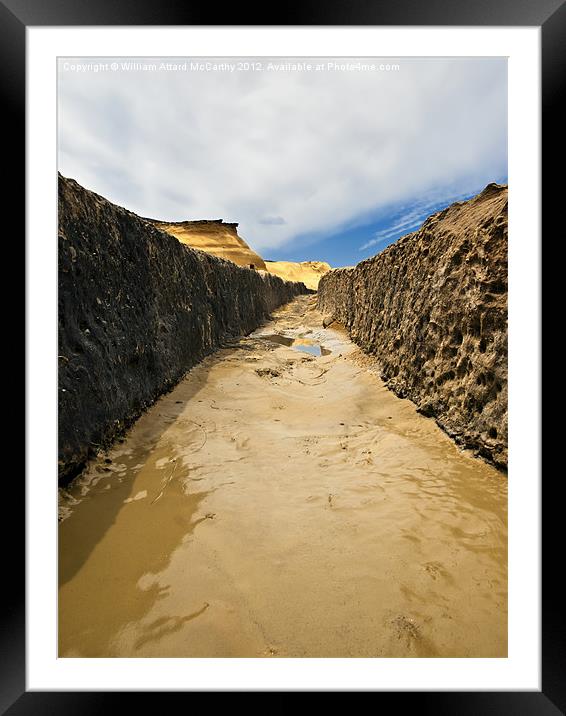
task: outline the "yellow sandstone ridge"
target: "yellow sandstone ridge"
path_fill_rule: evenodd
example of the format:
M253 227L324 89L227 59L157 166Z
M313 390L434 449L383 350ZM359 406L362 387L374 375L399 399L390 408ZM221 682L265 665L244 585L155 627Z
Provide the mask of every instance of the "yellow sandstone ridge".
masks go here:
M176 222L165 222L149 219L156 227L168 233L178 239L181 243L231 261L241 266L267 271L286 280L303 282L307 288L316 290L321 277L331 270L330 264L319 261L292 262L286 261L266 261L246 243L237 231L238 223L225 223L222 219Z
M300 281L304 283L307 288L317 290L320 278L332 269L328 263L319 261L305 261L300 263L283 261L267 261L266 264L269 272L289 281Z
M150 220L156 227L170 234L186 245L206 252L221 258L227 259L238 265L257 269L266 270L265 261L254 251L249 246L237 232L238 223L225 223L222 219L218 220L211 220L176 222L163 222L155 220Z

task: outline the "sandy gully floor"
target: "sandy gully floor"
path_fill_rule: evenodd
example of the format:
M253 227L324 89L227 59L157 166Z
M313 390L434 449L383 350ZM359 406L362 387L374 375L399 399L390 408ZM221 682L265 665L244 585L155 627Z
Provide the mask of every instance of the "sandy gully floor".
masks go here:
M358 351L340 329L323 329L312 296L300 298L275 313L272 323L204 360L137 422L124 441L95 461L60 499L60 535L59 654L70 657L503 657L507 651L507 479L492 468L459 450L432 421L417 414L412 403L397 398L364 366Z

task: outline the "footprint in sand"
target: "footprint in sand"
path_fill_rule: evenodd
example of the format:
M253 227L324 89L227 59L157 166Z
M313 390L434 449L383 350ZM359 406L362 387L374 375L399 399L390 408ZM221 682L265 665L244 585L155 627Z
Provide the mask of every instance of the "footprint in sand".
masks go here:
M249 437L243 437L231 436L230 441L236 444L236 450L240 451L248 449Z
M281 372L276 369L272 368L259 368L254 370L258 376L273 380L273 379L281 376Z
M392 627L399 640L403 639L408 642L421 639L420 628L414 619L403 615L399 615L389 621L389 626Z
M439 578L449 579L449 576L444 566L440 562L436 562L428 562L423 565L424 570L433 580L437 580Z

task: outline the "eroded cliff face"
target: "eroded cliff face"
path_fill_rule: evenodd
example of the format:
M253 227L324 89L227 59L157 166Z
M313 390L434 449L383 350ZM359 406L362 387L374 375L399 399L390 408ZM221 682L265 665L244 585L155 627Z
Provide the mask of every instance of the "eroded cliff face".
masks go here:
M287 281L301 282L311 289L316 291L320 277L331 269L330 265L324 262L316 261L293 262L283 261L266 261L257 252L252 249L238 233L238 223L226 223L222 219L175 222L166 222L154 219L145 219L160 229L173 236L183 244L231 261L241 266L252 267L257 270L267 271Z
M254 271L191 248L132 213L81 187L77 182L59 176L59 276L58 285L59 319L59 476L64 480L74 476L97 449L106 446L127 427L158 397L173 386L187 370L229 338L252 331L268 317L270 311L307 290L303 284L287 282L266 273Z
M251 267L257 269L266 270L266 266L262 257L254 251L250 247L238 233L238 223L225 223L222 219L178 222L164 222L151 219L147 219L158 228L174 236L181 242L193 248L199 249L218 257L230 260L240 266Z
M428 218L419 230L404 237L376 256L348 269L335 270L323 276L319 284L318 305L320 310L344 324L355 342L378 361L383 378L394 392L415 402L421 412L435 418L439 425L460 444L472 449L502 469L507 467L507 187L490 183L480 194L468 201L457 203Z

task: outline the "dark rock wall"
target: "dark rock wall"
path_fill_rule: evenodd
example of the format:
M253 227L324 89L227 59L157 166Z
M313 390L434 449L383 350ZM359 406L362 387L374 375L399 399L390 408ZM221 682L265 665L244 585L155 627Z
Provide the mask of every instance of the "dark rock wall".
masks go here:
M350 269L339 269L326 274L319 283L318 309L344 324L355 342L367 352L375 356L387 385L399 395L411 399L424 414L435 417L439 425L460 444L473 449L502 469L507 466L507 187L492 184L470 201L457 203L430 217L419 230L402 238L376 256Z
M97 448L106 446L163 393L175 385L184 373L228 338L250 332L263 322L272 310L307 290L302 283L290 283L270 274L242 268L230 262L190 248L130 212L81 187L75 181L59 177L59 268L58 291L59 313L59 477L65 481L77 473Z

